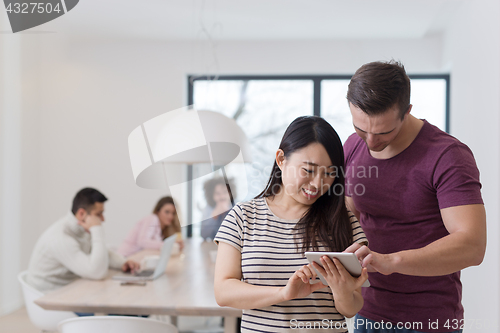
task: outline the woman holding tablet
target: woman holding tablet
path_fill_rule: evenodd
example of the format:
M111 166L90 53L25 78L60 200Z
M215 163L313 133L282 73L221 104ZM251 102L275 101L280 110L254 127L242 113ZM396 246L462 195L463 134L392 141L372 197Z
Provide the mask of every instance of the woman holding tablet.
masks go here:
M367 243L366 238L355 217L346 208L344 198L344 156L341 142L335 130L322 117L298 117L288 127L281 141L267 186L254 200L237 204L228 214L214 239L219 245L215 273L215 296L219 305L243 309L241 332L282 332L302 330L323 332L326 328L337 332L347 332L344 316L352 317L362 308L361 286L368 276L365 268L360 277L354 279L336 259L322 258L322 267L314 263L315 267L326 279L328 287L320 282L310 283L309 279L316 279L316 273L304 255L305 251L343 251L354 242Z

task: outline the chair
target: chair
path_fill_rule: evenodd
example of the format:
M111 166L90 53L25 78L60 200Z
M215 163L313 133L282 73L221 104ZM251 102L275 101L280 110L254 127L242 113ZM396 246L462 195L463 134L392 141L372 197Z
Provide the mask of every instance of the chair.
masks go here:
M37 327L43 331L55 331L59 322L63 320L76 317L76 316L73 312L59 311L53 311L45 310L33 302L45 294L37 290L28 284L27 285L26 279L27 271L24 271L18 274L18 280L20 283L22 288L25 304L28 315L32 323Z
M64 320L58 326L58 332L61 333L123 333L179 333L176 327L170 324L150 319L133 317L119 316L99 316L97 317L83 317Z

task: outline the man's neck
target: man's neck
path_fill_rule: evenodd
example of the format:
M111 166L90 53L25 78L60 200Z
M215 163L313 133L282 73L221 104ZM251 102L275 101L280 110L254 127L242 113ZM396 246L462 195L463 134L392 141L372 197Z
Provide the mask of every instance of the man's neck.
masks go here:
M415 139L420 131L424 123L422 120L416 118L410 114L409 114L405 120L399 133L395 139L383 150L379 152L370 151L370 153L374 158L381 159L388 159L393 157L399 154L411 145L411 144Z

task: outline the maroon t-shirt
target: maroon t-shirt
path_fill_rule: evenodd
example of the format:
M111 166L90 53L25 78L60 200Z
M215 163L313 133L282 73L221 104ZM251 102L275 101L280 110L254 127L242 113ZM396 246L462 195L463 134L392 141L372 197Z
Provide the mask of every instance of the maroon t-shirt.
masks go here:
M449 207L472 204L482 204L478 170L472 153L466 145L424 120L424 125L411 145L399 154L389 159L377 159L371 156L365 142L356 134L351 135L344 145L346 184L346 194L352 197L356 208L360 214L360 223L369 241L370 250L385 254L404 250L421 248L449 234L443 223L440 210ZM461 304L462 288L460 280L460 271L446 276L423 277L395 274L386 276L379 273L368 273L371 287L363 288L364 306L359 314L372 320L396 323L401 322L422 322L422 330L426 332L448 332L454 330L443 327L448 319L448 325L453 326L453 319L460 321L463 317L463 308ZM429 326L429 321L434 324L437 319L439 326L437 330Z

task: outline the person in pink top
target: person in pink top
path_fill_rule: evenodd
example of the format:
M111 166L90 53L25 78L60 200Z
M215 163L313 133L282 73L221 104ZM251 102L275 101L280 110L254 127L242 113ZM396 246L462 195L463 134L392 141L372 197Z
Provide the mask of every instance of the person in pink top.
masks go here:
M160 199L157 203L152 213L141 220L135 225L119 248L117 252L126 257L145 249L149 249L160 250L164 239L176 233L179 235L177 241L181 250L183 247L183 242L181 236L181 228L172 196L167 196Z

